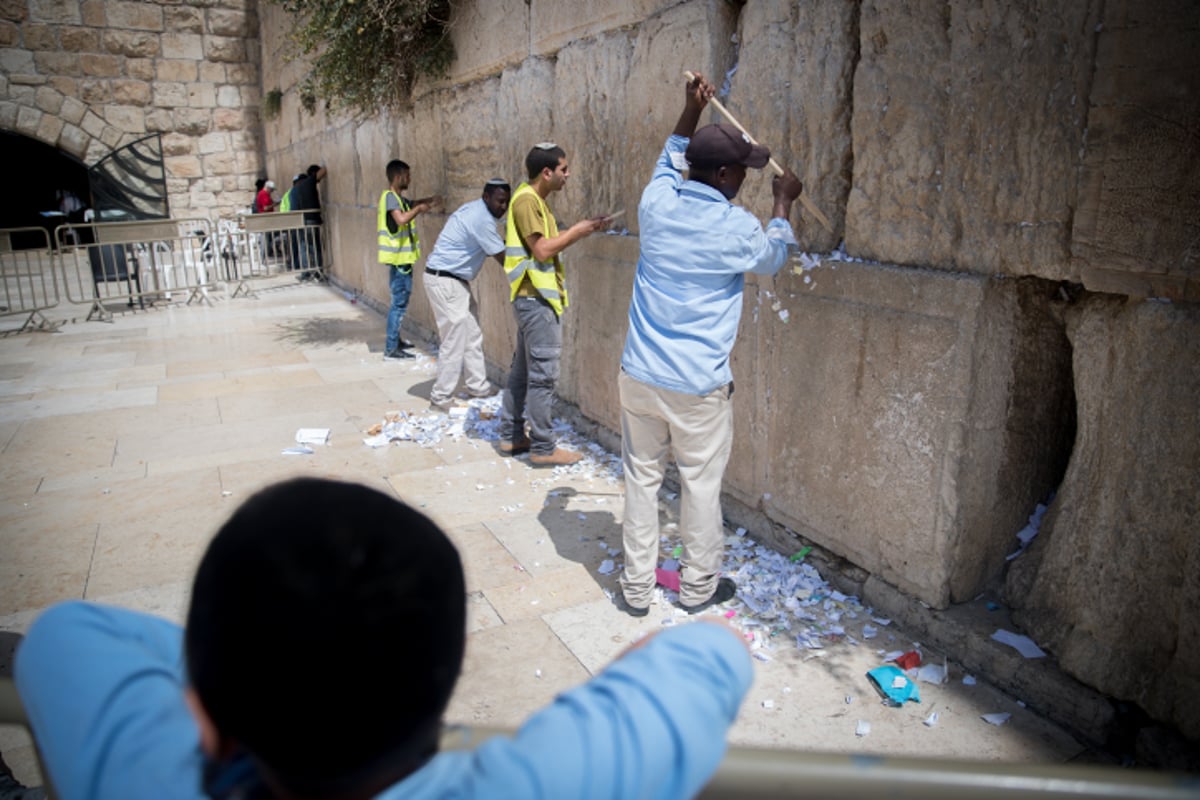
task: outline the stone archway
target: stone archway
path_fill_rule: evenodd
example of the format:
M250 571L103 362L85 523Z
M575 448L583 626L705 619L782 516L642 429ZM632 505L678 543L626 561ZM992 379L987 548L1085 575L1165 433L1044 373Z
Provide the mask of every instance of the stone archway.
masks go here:
M10 191L0 194L0 228L42 227L50 231L64 220L44 216L43 212L57 211L59 207L58 190L70 190L87 204L89 192L87 166L75 156L40 140L10 131L0 131L0 147L6 155Z

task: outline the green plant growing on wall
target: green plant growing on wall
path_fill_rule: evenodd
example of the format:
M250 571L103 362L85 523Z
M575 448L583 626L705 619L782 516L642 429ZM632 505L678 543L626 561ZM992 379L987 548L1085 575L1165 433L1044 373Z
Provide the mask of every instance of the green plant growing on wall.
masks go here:
M263 117L269 121L277 119L281 111L282 99L283 92L280 89L276 88L267 92L264 96L262 102Z
M310 57L311 69L303 94L312 94L312 111L303 96L302 103L311 114L317 99L324 100L328 109L366 116L410 106L412 86L418 77L444 77L455 54L448 33L450 0L271 0L296 17L297 24L290 37L294 45L293 57Z

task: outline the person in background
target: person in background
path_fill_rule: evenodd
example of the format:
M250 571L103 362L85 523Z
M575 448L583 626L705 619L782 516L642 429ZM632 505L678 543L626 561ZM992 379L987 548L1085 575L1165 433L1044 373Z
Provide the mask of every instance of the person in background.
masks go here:
M464 204L448 218L426 263L423 280L426 294L437 325L440 342L437 361L437 374L430 394L431 408L443 412L448 411L460 378L465 375L466 392L473 397L490 396L496 392L487 379L483 348L483 337L478 321L476 304L470 290L470 283L479 273L486 258L491 255L502 267L504 260L504 243L496 229L496 221L507 213L511 190L507 182L496 177L484 185L481 198Z
M49 778L62 798L146 800L219 798L381 800L433 798L692 798L707 782L725 753L725 736L753 679L753 663L740 634L719 620L680 625L646 637L591 680L562 694L508 737L491 738L472 751L437 752L443 714L461 670L465 648L467 596L461 560L451 541L429 518L388 494L361 485L301 477L263 489L240 506L210 541L194 579L185 628L143 613L81 601L59 604L37 618L17 652L15 679Z
M410 186L411 169L406 162L396 159L389 162L386 167L388 186L381 195L377 210L377 242L379 263L388 265L391 300L386 324L384 358L394 360L416 358L409 350L413 344L400 338L400 331L411 293L413 265L420 259L419 236L413 223L417 216L430 210L441 203L441 197L433 196L410 201L401 194Z
M570 173L565 151L554 143L546 142L533 146L525 160L528 179L513 192L506 229L506 256L504 265L517 329L517 342L502 403L499 450L507 456L529 451L531 463L541 466L569 465L581 460L580 453L557 446L552 427L554 392L559 373L562 342L561 316L568 304L562 251L610 223L609 217L583 219L561 233L547 202L549 195L562 189ZM528 437L524 431L526 417L531 428Z
M272 212L276 209L276 204L272 196L275 185L273 181L263 178L256 180L256 194L253 209L254 213L267 213Z
M629 311L629 323L618 381L621 409L622 455L626 485L623 531L625 565L621 580L625 611L635 616L645 616L654 590L659 544L658 493L668 455L675 457L681 486L680 531L683 542L679 604L691 614L732 598L737 590L732 578L718 577L725 545L719 494L732 443L732 374L729 364L738 329L745 273L774 276L787 262L796 241L787 217L803 186L790 170L773 179L774 213L766 228L748 212L732 204L750 168L763 168L771 155L731 125L710 125L696 131L699 115L715 92L711 84L700 76L686 86L684 109L659 158L639 205L640 250ZM684 161L689 168L687 180L681 175Z

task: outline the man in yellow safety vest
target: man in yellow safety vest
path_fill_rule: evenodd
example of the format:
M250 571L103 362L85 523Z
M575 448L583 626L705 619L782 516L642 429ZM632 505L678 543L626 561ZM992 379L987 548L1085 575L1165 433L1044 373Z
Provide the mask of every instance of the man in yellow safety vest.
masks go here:
M504 269L510 285L510 294L517 326L517 343L502 404L499 450L506 454L530 452L530 461L537 465L575 464L581 457L579 453L557 447L552 430L552 409L562 344L561 315L568 303L561 254L567 247L608 225L610 217L585 218L561 233L545 199L562 188L570 174L564 150L551 142L536 145L526 157L527 183L522 183L512 195L506 229ZM526 417L531 425L528 438L523 431Z
M412 268L420 257L419 239L413 222L417 216L430 210L440 202L440 197L433 196L411 201L400 194L410 185L411 173L409 165L402 160L392 160L387 164L386 171L389 187L383 192L379 201L377 215L378 262L389 266L391 299L386 326L385 359L411 359L416 357L406 349L413 345L400 339L400 330L412 289Z

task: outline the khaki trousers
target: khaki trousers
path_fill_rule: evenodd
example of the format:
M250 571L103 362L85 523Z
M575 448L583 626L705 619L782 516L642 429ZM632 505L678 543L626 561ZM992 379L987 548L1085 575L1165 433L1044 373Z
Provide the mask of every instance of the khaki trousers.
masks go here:
M627 604L640 609L649 605L653 594L659 549L658 489L661 485L668 456L674 456L681 483L680 528L682 542L680 603L691 606L708 600L715 591L724 548L724 532L720 503L723 474L730 454L732 438L731 386L723 386L704 396L689 395L647 385L621 372L619 378L625 493L623 536L625 564L621 582Z
M465 377L467 391L481 393L489 388L483 351L483 337L478 323L476 304L466 282L455 278L426 273L422 276L427 297L438 329L440 344L438 353L436 378L429 397L432 402L445 403L452 398L461 377Z

